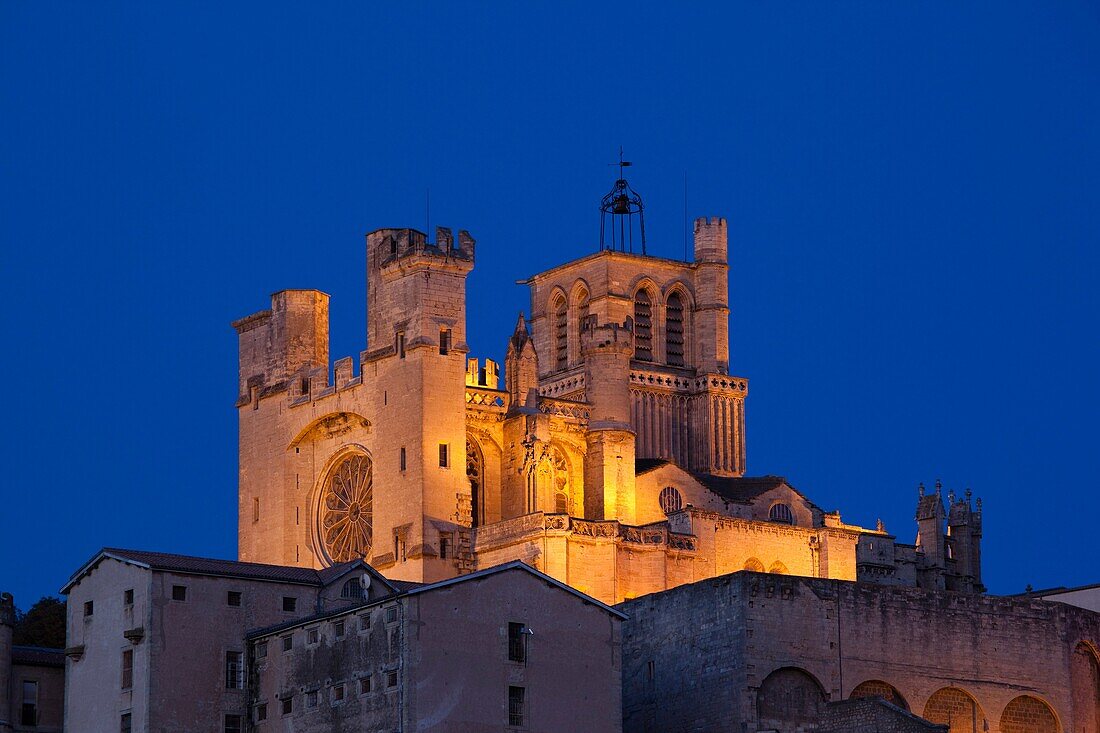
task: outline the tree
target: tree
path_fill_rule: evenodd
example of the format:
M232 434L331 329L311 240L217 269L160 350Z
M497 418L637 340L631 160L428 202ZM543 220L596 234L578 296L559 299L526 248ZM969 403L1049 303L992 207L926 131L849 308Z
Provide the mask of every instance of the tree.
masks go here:
M17 645L64 648L66 644L66 603L60 599L55 597L43 597L26 612L17 611L12 643Z

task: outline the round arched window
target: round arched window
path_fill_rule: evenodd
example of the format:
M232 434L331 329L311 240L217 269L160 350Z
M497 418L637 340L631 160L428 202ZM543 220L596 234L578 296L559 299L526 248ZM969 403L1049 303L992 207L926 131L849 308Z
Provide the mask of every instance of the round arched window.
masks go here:
M371 459L365 455L357 453L347 456L332 469L321 492L317 515L317 531L324 555L333 564L366 557L370 553L373 539L373 475Z
M769 514L770 521L787 524L794 524L794 520L792 510L787 504L781 503L777 503L771 507Z
M659 502L662 510L667 514L677 511L683 508L683 501L682 496L676 488L669 486L661 490L659 497Z

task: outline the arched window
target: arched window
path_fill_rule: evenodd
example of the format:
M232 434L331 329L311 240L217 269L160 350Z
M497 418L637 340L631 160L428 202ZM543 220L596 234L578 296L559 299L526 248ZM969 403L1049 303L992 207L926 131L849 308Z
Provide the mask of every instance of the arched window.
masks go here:
M769 569L768 572L772 574L790 574L785 564L780 561L775 561Z
M579 339L579 335L583 329L583 325L590 313L589 302L589 294L587 290L582 290L577 297L576 301L577 305L576 329Z
M560 295L554 300L553 311L554 345L556 369L562 370L568 367L568 333L567 306L565 298Z
M373 480L372 461L367 455L357 452L347 454L332 468L318 497L316 534L326 564L335 564L366 557L370 554L373 542Z
M466 443L466 474L470 485L472 506L471 527L478 527L482 523L484 513L483 502L483 461L482 454L478 445L474 440L467 438Z
M652 338L652 302L648 290L642 289L637 292L634 301L634 323L635 345L635 358L642 361L653 361Z
M666 361L669 366L685 366L685 343L684 306L682 297L678 292L674 292L669 295L666 306Z
M364 597L364 591L362 583L359 578L351 578L344 583L341 593L341 598L348 599L362 600Z
M758 572L763 573L765 569L761 561L754 557L750 557L745 563L743 569L747 571Z
M770 508L769 515L770 521L787 524L794 524L793 514L791 509L787 504L781 503L777 503Z
M671 485L662 489L659 496L659 502L662 509L666 515L679 510L683 508L683 501L682 496L678 490Z
M564 455L561 450L554 447L551 460L553 477L554 501L554 512L568 514L571 510L571 500L569 482L568 464Z

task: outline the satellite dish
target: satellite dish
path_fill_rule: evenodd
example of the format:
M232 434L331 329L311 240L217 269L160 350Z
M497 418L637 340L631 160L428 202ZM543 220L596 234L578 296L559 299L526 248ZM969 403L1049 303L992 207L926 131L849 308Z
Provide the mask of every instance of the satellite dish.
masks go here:
M364 591L368 590L371 585L371 578L370 573L364 572L361 577L361 584Z

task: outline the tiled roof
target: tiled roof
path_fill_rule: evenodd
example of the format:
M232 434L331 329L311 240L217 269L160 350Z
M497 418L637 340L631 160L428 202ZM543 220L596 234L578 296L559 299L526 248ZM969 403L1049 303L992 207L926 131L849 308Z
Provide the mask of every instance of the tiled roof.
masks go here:
M787 482L784 477L770 475L758 477L724 477L701 473L685 471L710 490L727 501L744 503ZM635 464L636 475L641 475L667 465L677 465L670 461L661 459L636 459Z
M51 648L12 645L12 664L39 666L64 667L65 659L64 650Z
M320 587L343 575L354 567L365 564L359 559L320 570L307 568L198 557L175 554L112 548L105 548L75 572L61 592L66 594L70 587L86 572L105 557L135 564L157 570L186 574L216 576L304 585ZM372 574L388 583L382 575L371 569Z

